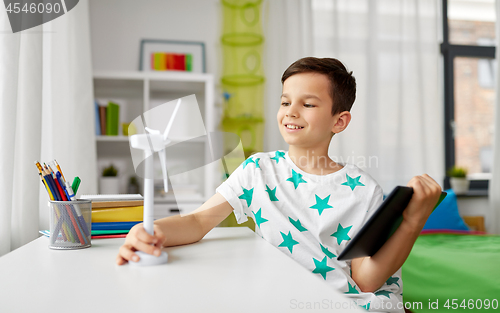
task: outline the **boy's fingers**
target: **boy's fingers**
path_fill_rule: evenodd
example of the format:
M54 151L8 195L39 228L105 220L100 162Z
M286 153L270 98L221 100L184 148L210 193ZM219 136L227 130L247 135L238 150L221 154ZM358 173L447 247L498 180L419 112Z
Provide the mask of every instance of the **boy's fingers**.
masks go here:
M139 228L137 232L136 237L139 241L150 244L154 244L157 239L156 240L155 236L150 235L144 228Z
M416 191L416 193L420 193L418 192L424 187L421 178L422 177L416 176L412 178L407 185L408 186L414 188L414 191Z
M416 188L421 188L426 191L433 189L437 189L438 187L440 188L439 184L437 184L437 183L433 178L426 174L422 175L413 177L407 185Z
M422 176L429 184L429 185L441 188L441 186L437 183L435 179L433 179L430 175L426 174L422 175Z
M128 261L124 259L119 255L117 255L116 261L117 265L122 265L126 263Z
M155 236L150 235L143 227L135 227L134 225L134 229L130 231L125 243L120 248L116 260L117 265L122 265L130 261L137 262L141 258L134 251L141 251L153 255L159 256L161 252L162 245L165 239L165 236L162 232L155 229Z
M424 184L429 187L433 186L435 183L435 182L429 175L425 174L419 177L421 178L421 179Z
M122 245L119 250L119 255L117 256L124 260L122 264L126 262L131 260L134 261L138 260L139 258L130 247L126 245Z
M433 178L426 174L421 175L413 177L407 185L414 188L414 196L416 193L416 198L422 200L433 197L437 197L441 192L441 187Z
M429 179L422 176L416 176L411 179L407 185L407 186L412 187L414 191L413 195L413 199L421 201L427 197L427 195L432 194Z
M155 231L156 242L154 244L159 247L162 247L164 240L165 242L166 236L160 231Z
M431 183L427 178L422 175L423 176L419 176L419 181L421 185L421 189L422 189L424 195L426 195L430 193L431 189Z
M441 190L442 190L441 187L433 178L426 174L424 174L423 176L422 174L422 179L425 183L427 188L427 191L431 194L440 194Z
M154 244L155 246L159 248L163 248L163 242L165 241L165 237L163 236L157 236L157 239L155 243Z
M157 256L160 253L155 251L160 249L154 246L149 243L146 243L136 238L132 244L133 248L135 248L135 249L152 255L156 253ZM137 256L136 253L135 256Z

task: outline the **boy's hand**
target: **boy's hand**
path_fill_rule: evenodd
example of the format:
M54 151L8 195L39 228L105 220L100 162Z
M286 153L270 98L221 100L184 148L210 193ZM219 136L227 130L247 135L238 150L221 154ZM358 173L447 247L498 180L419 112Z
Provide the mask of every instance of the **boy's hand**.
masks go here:
M410 227L414 231L420 232L424 226L433 209L436 205L439 199L441 192L441 186L433 179L429 175L425 174L421 176L416 176L411 179L407 185L408 186L413 188L413 195L410 202L404 211L403 214L404 223Z
M125 243L120 248L116 260L117 265L122 265L131 260L135 262L139 260L139 256L133 252L138 251L138 250L150 254L159 256L166 238L158 225L154 225L154 236L151 236L144 228L142 223L132 227L126 238Z

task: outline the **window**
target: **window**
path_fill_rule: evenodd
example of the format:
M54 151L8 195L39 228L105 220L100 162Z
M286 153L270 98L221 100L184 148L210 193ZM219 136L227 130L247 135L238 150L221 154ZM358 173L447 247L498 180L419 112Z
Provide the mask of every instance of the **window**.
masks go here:
M444 62L445 108L445 135L446 169L454 165L466 167L469 171L471 182L471 190L486 194L491 173L492 155L492 147L494 131L494 106L496 73L495 46L495 0L442 0L443 14L443 41L441 46ZM445 188L449 188L449 183L447 178L444 183Z

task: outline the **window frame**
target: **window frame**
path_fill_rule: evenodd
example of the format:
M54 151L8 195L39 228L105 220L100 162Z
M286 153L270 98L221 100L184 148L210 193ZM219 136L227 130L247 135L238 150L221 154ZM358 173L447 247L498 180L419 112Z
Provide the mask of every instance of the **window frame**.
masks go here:
M443 56L444 74L444 108L445 160L445 169L448 169L455 165L455 142L453 134L453 126L455 109L454 108L454 57L486 58L495 59L495 54L496 46L455 45L449 42L448 5L448 0L442 0L442 17L443 41L440 45L440 51ZM474 195L488 195L489 180L471 180L469 194ZM445 189L450 189L449 177L445 175L444 184ZM497 79L500 79L500 73L497 73ZM496 34L498 37L500 34Z

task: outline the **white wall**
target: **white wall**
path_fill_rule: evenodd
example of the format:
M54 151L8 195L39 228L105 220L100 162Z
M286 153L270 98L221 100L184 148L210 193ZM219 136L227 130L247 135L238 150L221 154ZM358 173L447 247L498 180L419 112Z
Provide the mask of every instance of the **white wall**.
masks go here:
M458 197L457 202L460 216L483 216L486 218L488 217L489 205L489 200L487 196L480 196L476 197Z
M218 67L217 55L219 54L221 7L219 0L116 0L90 0L90 21L91 31L92 61L94 70L113 70L130 71L139 69L140 39L155 39L201 41L206 44L206 68L208 73L215 74L219 72Z

